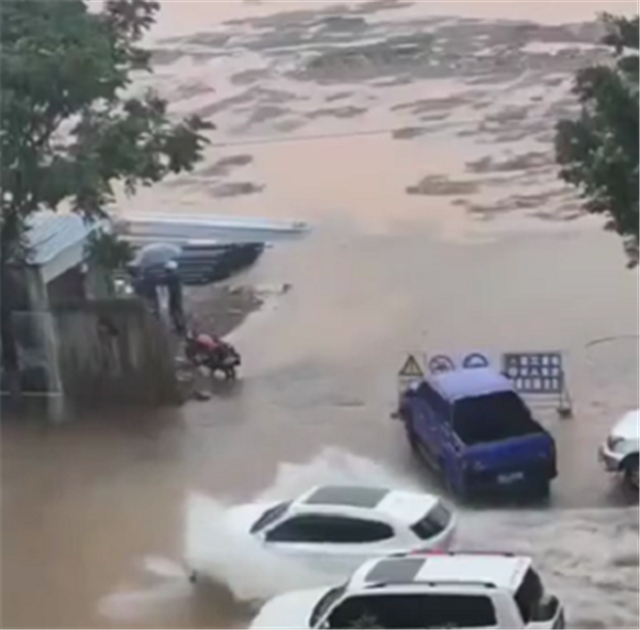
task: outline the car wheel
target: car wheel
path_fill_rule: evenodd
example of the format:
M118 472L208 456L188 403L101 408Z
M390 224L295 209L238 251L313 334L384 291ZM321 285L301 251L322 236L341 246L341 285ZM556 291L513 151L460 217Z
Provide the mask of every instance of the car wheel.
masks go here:
M466 485L462 485L458 487L455 487L448 478L445 481L447 494L457 505L462 506L471 507L478 500Z
M625 480L628 485L638 491L639 485L639 459L637 454L627 458L623 465Z
M404 420L406 436L410 446L413 452L417 453L419 449L418 440L414 430L413 429L408 418L405 416Z
M543 502L547 502L550 498L551 484L549 479L545 479L540 481L536 489L535 498Z

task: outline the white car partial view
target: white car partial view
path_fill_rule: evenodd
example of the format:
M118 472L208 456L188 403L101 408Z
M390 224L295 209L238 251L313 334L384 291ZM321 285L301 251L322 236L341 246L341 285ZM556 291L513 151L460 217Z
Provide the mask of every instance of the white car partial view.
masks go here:
M235 527L243 530L271 552L288 556L308 564L315 570L335 576L349 576L365 559L414 550L448 549L452 541L456 526L455 516L439 497L429 494L360 486L317 486L294 500L273 504L250 504L238 506L229 511L228 516ZM192 573L192 581L198 577Z
M324 628L386 628L391 629L470 628L548 629L565 627L564 610L558 599L547 593L529 557L504 554L476 554L443 552L408 554L371 560L363 564L343 586L292 592L268 601L253 622L250 628Z
M628 412L616 423L606 440L599 448L599 458L608 472L622 473L629 485L637 490L638 486L639 445L639 434L640 414L638 409Z

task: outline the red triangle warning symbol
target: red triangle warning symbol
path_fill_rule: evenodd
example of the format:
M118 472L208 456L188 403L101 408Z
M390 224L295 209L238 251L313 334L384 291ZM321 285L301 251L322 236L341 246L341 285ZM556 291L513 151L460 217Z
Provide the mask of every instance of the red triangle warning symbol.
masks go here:
M424 376L423 371L418 362L413 355L409 355L406 361L400 371L399 374L400 377L423 378Z

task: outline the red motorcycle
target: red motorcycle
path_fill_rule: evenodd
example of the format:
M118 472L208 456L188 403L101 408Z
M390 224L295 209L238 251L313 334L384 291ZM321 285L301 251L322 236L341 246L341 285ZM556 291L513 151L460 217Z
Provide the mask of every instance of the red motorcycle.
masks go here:
M197 334L193 332L188 332L185 338L185 358L196 367L207 367L213 376L218 372L222 372L226 381L231 381L237 379L237 370L241 363L241 357L234 347L230 344L215 336L206 334Z

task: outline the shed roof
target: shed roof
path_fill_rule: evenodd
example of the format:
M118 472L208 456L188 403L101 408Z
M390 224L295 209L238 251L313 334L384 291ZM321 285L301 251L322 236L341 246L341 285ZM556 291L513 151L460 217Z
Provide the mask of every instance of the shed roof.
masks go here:
M41 266L46 264L71 247L85 241L90 234L100 227L100 221L89 222L77 214L60 214L50 211L43 211L32 215L29 220L29 229L27 233L27 241L31 251L29 262L34 265Z

